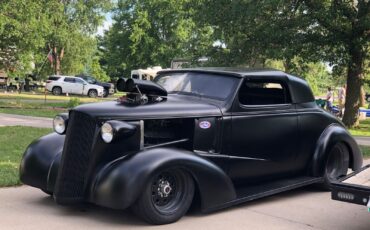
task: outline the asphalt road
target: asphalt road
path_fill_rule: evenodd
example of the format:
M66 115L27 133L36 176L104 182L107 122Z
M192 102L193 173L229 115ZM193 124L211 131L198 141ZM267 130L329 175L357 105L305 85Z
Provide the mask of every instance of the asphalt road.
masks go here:
M368 230L370 225L370 216L365 207L331 200L329 192L323 192L311 187L299 189L248 203L211 214L202 214L196 208L179 221L173 224L161 226L149 226L137 218L129 211L119 211L101 208L90 205L83 208L59 206L55 204L52 198L37 189L26 186L21 187L0 189L0 229L9 230L44 230L87 229L91 230L100 229L173 229L179 230L186 229L224 230L257 229L323 229L327 230L356 229Z

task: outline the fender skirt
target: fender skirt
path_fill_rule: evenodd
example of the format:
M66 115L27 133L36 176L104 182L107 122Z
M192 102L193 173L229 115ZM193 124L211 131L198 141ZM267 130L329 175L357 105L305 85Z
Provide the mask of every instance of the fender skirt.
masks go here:
M318 140L313 158L312 171L312 176L322 176L324 172L327 159L330 151L336 143L340 142L344 143L347 147L349 151L350 157L350 163L349 167L355 171L360 169L362 165L363 161L362 154L356 142L352 136L348 132L345 128L341 126L336 124L332 124L325 129Z
M236 195L233 184L230 179L223 170L210 161L191 152L178 149L168 148L156 148L154 149L146 150L125 156L114 161L100 170L95 181L92 185L89 198L90 202L106 207L118 209L124 209L132 205L142 193L144 188L153 176L161 170L168 168L178 167L182 168L191 174L199 191L201 200L201 206L203 211L207 210L235 199Z
M64 135L60 135L55 133L51 133L40 138L31 143L27 148L23 156L20 166L20 180L25 184L38 188L51 192L53 191L58 167L52 167L55 163L59 164L60 158L63 148L65 137ZM49 175L52 168L54 170L51 174Z

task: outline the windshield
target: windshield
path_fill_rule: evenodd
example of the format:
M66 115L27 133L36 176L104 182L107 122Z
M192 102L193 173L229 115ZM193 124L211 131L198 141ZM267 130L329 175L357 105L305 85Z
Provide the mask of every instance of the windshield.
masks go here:
M168 93L190 94L193 95L203 96L215 99L222 100L228 98L235 89L239 80L238 78L230 76L224 76L215 74L203 73L189 72L184 73L164 73L157 76L154 81L166 89Z
M91 77L87 77L86 80L87 82L91 84L95 84L96 82L96 80L95 79Z

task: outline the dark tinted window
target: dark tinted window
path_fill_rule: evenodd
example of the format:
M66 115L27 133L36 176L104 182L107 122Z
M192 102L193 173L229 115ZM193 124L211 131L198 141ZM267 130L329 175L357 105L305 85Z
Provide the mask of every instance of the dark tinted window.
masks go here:
M82 84L86 83L84 81L78 78L76 78L75 81L77 83Z
M48 80L55 81L56 81L61 77L53 76L49 76Z
M70 78L66 77L64 80L64 82L74 83L75 81L75 79L74 78Z
M281 104L285 104L291 102L288 90L283 82L276 81L272 81L260 80L256 81L246 80L240 89L239 94L239 102L244 105L262 105Z

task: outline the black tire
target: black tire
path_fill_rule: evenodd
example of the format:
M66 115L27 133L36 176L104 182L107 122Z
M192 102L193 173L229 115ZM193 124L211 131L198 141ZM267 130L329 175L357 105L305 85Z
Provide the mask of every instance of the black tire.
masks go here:
M104 89L103 93L103 97L105 97L105 98L109 96L109 90L105 89Z
M53 87L52 92L52 94L57 96L62 94L62 88L57 86L58 87Z
M91 98L95 98L99 95L98 94L97 90L93 89L92 89L88 91L88 96Z
M338 143L334 145L334 146L331 150L328 157L325 168L324 175L323 177L324 181L321 187L326 190L330 190L331 188L331 183L336 181L347 174L349 167L349 153L348 149L346 145L342 143Z
M185 171L178 169L168 169L160 172L153 176L145 187L143 192L132 208L136 215L143 219L145 221L151 224L167 224L172 223L180 219L188 210L191 205L194 195L194 183L192 177Z

